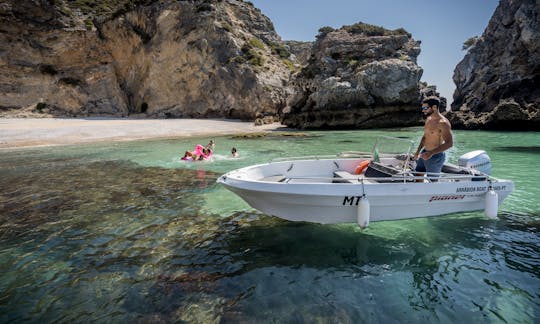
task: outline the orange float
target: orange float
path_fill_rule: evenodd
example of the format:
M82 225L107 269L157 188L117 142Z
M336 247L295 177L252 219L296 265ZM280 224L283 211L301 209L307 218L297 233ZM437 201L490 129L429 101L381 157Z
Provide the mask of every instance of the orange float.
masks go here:
M355 174L359 175L360 174L367 168L370 162L369 160L363 160L365 161L361 161L358 166L357 166L355 170Z

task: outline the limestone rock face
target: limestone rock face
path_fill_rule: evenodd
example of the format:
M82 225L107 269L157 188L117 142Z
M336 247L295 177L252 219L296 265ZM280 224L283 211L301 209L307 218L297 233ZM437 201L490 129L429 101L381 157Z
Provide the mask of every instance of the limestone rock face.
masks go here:
M66 115L91 113L98 115L102 113L116 115L127 111L123 93L117 82L110 57L104 49L96 33L87 31L73 20L63 16L54 6L45 1L8 1L1 4L0 26L3 31L0 35L0 42L5 45L0 56L0 107L4 109L32 106L39 109L54 110L56 115Z
M71 1L30 1L8 0L0 5L0 42L8 45L0 53L0 109L17 109L28 107L51 115L70 116L119 116L136 115L142 117L223 117L251 120L260 117L277 115L285 106L290 90L287 86L291 72L288 52L276 33L270 20L250 4L240 1L139 1L147 5L135 7L125 6L109 15L97 16L79 11Z
M456 67L453 78L456 85L450 118L454 128L487 129L505 129L536 130L540 129L540 3L535 0L501 0L484 33Z
M420 52L420 43L412 39L410 34L401 29L393 31L370 25L360 23L350 26L345 26L338 30L333 30L329 27L322 28L313 46L308 64L293 82L296 88L295 96L290 99L288 110L281 121L288 126L300 128L365 128L419 125L421 117L417 110L420 103L419 81L423 71L415 62Z
M438 97L440 101L439 111L444 114L448 113L447 112L447 102L446 98L441 96L441 95L437 90L436 86L434 85L428 85L428 84L424 82L420 82L419 86L420 96L419 101L421 102L424 98L432 96Z
M295 41L290 40L288 41L284 41L285 45L288 46L289 51L293 54L295 55L297 61L302 65L306 65L311 55L311 50L313 46L313 42L309 42Z

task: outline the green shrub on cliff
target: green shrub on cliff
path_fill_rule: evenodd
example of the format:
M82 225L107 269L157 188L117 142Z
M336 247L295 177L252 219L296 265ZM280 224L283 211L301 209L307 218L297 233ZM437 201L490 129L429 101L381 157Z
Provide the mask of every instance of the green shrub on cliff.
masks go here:
M347 64L352 67L356 66L357 64L358 66L358 60L353 58L348 58L347 60Z
M242 56L246 62L247 61L250 64L256 66L263 66L265 61L263 57L253 46L251 41L247 41L244 45L241 50L242 50ZM240 59L235 59L236 62L240 62ZM262 44L262 43L259 39L258 41ZM264 49L264 44L263 47Z
M358 23L353 25L348 26L344 26L343 29L352 34L364 34L368 36L381 36L385 34L386 29L382 27L374 25L366 24L362 23Z
M464 42L462 48L462 50L467 50L473 46L475 45L478 40L478 36L473 36L475 37L471 37Z
M257 48L264 50L265 48L265 46L263 42L257 38L251 38L248 42L252 47Z
M394 30L388 30L383 27L360 22L355 24L347 26L344 26L341 28L352 34L363 34L367 36L382 36L399 35L403 35L412 36L405 29L401 28Z
M270 43L270 48L271 46L272 53L276 54L281 58L289 58L291 54L290 52L284 45L276 43Z
M84 14L94 16L105 16L114 17L134 9L138 6L143 6L158 2L161 0L103 0L99 1L91 0L64 0L63 2L71 9L77 9ZM58 8L62 5L61 1L56 1L55 4Z
M335 31L335 29L329 26L323 26L325 27L321 27L318 31L318 36L317 34L316 38L321 38L325 36L327 34L331 32Z
M248 61L251 65L258 66L263 66L265 62L265 58L254 50L252 48L248 53Z
M291 72L297 72L298 70L298 69L294 64L293 62L285 58L283 58L282 61L287 67Z
M92 30L92 29L94 25L92 19L88 18L87 17L84 21L85 25L87 30Z
M408 37L412 37L412 34L408 32L403 28L400 28L393 30L393 34L402 35L407 35Z

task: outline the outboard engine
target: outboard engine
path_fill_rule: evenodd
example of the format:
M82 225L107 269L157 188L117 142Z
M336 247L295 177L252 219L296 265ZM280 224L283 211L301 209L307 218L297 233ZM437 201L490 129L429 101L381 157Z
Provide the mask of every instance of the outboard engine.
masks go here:
M471 168L479 171L490 176L491 172L491 162L490 158L485 151L481 150L475 150L477 151L472 151L464 154L460 157L457 164L461 167Z

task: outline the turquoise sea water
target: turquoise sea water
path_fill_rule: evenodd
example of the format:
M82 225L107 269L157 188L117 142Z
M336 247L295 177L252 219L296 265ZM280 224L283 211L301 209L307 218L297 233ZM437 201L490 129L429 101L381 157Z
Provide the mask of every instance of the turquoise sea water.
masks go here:
M330 154L348 150L369 151L379 134L409 138L418 141L421 128L370 131L301 132L304 136L274 136L254 138L213 137L217 144L213 161L194 163L181 162L178 156L198 143L206 144L210 138L159 140L11 150L0 151L0 322L197 322L352 322L403 322L532 323L540 319L540 174L537 170L540 158L540 133L455 131L455 147L449 151L449 160L454 163L460 155L471 150L485 149L493 160L493 176L515 180L516 191L500 207L499 220L488 220L479 212L371 224L367 230L361 232L355 224L329 225L287 222L255 211L234 195L215 183L218 176L230 170L279 157ZM238 147L240 158L229 157L232 145Z

